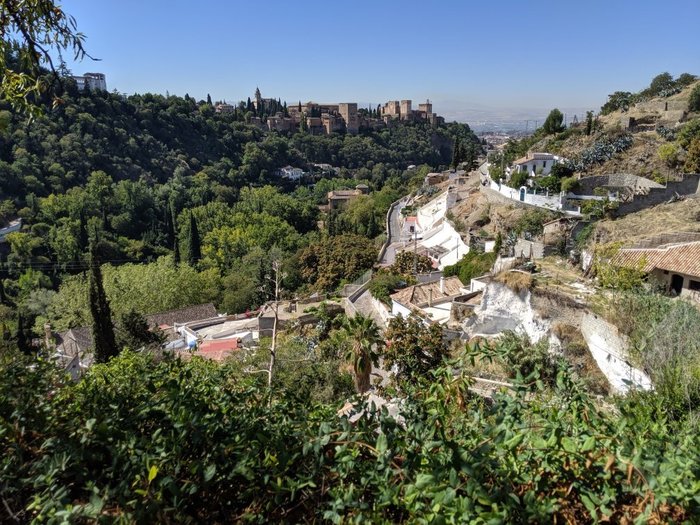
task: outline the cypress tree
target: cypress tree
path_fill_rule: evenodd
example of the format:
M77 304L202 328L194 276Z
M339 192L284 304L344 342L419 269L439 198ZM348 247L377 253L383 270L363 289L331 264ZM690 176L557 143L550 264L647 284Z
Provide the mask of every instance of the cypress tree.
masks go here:
M456 137L454 143L453 150L452 167L455 171L460 161L460 157L461 151L460 141L459 137Z
M18 313L17 324L17 334L16 338L17 344L18 349L23 353L27 355L31 354L31 347L30 342L27 336L25 325L25 319L23 313Z
M196 221L194 216L190 211L190 219L189 238L187 258L188 263L192 266L195 266L197 262L201 257L201 247L200 238Z
M585 132L587 136L590 136L592 132L593 128L593 112L589 110L586 114L586 128Z
M78 241L81 252L84 252L88 247L89 242L89 238L87 228L87 221L84 209L81 208L79 218L79 226Z
M92 242L90 248L89 296L92 322L93 349L96 362L104 363L118 354L111 314L111 310L104 290L100 266L96 252L96 243Z
M372 213L369 218L367 225L367 229L366 233L369 238L373 238L377 236L378 232L378 230L376 220L374 213Z
M212 105L212 100L210 94L207 94L207 104Z
M170 199L170 206L169 213L171 228L171 236L170 241L173 248L173 261L176 266L180 264L181 260L180 248L179 243L179 237L177 223L177 214L174 200Z

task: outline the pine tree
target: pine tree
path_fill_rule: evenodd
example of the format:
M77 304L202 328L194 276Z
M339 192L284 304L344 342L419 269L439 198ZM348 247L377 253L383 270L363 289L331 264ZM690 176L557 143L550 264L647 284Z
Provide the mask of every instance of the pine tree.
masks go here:
M201 257L201 243L195 216L190 212L190 219L189 238L187 258L188 263L194 267Z
M111 314L111 310L104 290L100 266L96 251L96 241L92 242L90 248L89 296L92 322L92 328L93 348L95 359L99 363L104 363L118 354Z

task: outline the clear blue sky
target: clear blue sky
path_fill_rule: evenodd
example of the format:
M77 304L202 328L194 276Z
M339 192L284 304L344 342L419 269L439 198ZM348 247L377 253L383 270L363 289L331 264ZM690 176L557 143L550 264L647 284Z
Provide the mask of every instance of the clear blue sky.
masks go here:
M264 96L290 101L343 102L384 102L391 99L433 100L435 112L462 120L474 118L481 112L497 115L533 112L553 107L598 109L612 90L640 90L659 72L700 74L700 0L584 0L430 1L405 0L341 1L266 0L256 1L112 0L65 0L62 7L77 19L78 29L87 35L86 48L102 62L69 64L75 74L96 70L107 74L108 88L128 93L158 92L230 100L246 99L259 86Z

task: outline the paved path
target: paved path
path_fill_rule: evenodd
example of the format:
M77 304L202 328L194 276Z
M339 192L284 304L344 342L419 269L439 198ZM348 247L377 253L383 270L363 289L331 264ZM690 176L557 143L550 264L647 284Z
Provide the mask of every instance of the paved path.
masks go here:
M408 197L404 197L393 210L389 219L389 231L387 232L388 246L380 263L381 266L389 266L394 263L396 254L397 247L403 247L403 243L401 241L401 225L399 221L401 210L405 207Z

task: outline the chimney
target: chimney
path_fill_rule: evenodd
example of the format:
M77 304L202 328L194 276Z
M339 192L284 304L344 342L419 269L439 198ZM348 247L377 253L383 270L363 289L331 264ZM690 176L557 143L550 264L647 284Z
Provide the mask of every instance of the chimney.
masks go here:
M445 280L443 276L441 276L440 279L440 291L443 295L445 292L445 288L444 286Z

